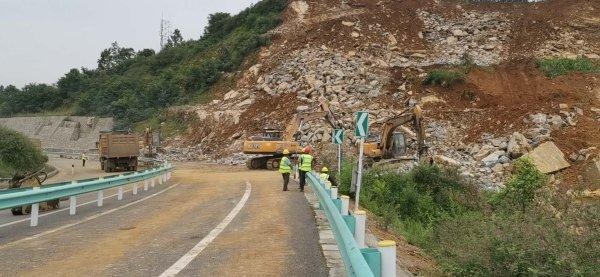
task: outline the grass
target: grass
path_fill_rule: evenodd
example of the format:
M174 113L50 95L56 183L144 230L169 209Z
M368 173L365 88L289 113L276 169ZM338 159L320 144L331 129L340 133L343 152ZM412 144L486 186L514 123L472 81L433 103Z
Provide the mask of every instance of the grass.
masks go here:
M427 85L438 85L447 88L451 87L456 84L464 82L465 78L465 74L461 72L455 70L445 69L437 69L428 73L428 74L423 83Z
M581 57L576 59L562 58L556 58L542 59L538 61L538 67L547 77L553 78L558 76L565 75L577 72L584 73L600 73L600 65L592 60L585 58Z

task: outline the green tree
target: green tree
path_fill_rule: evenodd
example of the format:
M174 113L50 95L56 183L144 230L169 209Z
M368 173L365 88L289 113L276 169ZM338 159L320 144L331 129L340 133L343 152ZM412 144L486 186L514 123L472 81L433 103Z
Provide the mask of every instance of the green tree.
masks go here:
M128 48L120 47L117 42L113 42L110 47L106 49L101 52L100 57L98 61L98 70L108 70L112 69L117 66L134 57L135 56L135 52L133 48Z
M85 80L86 76L77 69L73 68L66 74L58 80L57 85L60 96L64 99L63 104L67 104L71 102L73 98L77 97L85 88Z
M167 47L174 47L180 45L183 41L183 37L179 29L175 29L173 33L167 40Z

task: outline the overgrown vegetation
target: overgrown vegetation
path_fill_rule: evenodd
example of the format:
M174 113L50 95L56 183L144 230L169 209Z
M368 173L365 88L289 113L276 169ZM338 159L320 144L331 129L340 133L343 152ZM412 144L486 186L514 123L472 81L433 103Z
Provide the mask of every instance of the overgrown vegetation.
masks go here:
M600 73L600 64L597 63L589 59L583 57L579 57L574 59L564 58L555 58L543 59L538 61L538 66L541 71L548 77L553 78L559 76L577 72L586 73Z
M461 72L455 70L447 69L437 69L428 73L423 83L427 85L438 85L447 88L451 87L455 84L463 82L465 78L465 74Z
M198 98L226 72L235 71L247 56L269 41L265 33L279 24L280 14L285 7L287 0L263 0L234 16L224 13L210 14L208 25L200 39L184 41L178 30L170 37L167 46L158 53L151 49L144 49L140 51L119 46L116 42L102 52L96 69L72 69L54 85L38 84L31 84L19 89L13 86L0 87L0 116L6 116L27 113L34 113L57 109L72 108L76 115L112 116L117 118L120 127L129 127L135 123L158 115L163 108L173 105L192 102Z
M455 276L511 276L520 275L543 276L593 276L600 273L600 266L597 262L600 258L600 209L598 204L579 204L552 191L546 185L546 176L537 171L530 160L519 160L515 165L515 173L500 192L483 194L475 187L461 179L454 171L432 166L418 166L407 174L401 175L395 173L370 171L364 176L361 194L361 205L381 217L389 229L402 235L410 242L423 248L437 259L442 270ZM345 164L340 179L342 193L349 193L352 169L351 164Z
M0 177L9 177L17 173L22 173L30 171L34 171L42 168L47 160L47 157L26 137L16 132L2 128L0 128Z

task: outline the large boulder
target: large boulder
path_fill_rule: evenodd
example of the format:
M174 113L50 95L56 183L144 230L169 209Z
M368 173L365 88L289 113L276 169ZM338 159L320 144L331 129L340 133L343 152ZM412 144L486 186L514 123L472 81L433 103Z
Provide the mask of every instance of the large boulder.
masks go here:
M448 166L454 167L458 167L460 166L460 162L452 158L441 155L434 155L434 157L433 157L435 162L441 164Z
M491 167L498 163L500 158L504 155L505 155L505 151L501 150L497 150L487 156L480 161L487 167Z
M541 144L532 151L524 156L531 158L536 167L540 172L545 173L552 173L561 170L570 166L561 150L552 142L550 141Z
M518 132L514 132L511 136L508 143L507 148L507 152L509 156L510 157L514 159L518 158L532 150L531 149L531 147L528 142L527 138L522 134Z

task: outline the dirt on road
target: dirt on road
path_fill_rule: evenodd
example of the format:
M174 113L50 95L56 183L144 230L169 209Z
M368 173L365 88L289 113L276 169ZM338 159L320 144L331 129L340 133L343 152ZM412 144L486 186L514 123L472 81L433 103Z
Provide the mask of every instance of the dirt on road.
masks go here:
M279 173L268 171L247 171L241 168L205 165L190 163L177 165L172 180L153 189L140 197L151 197L116 212L100 216L57 232L51 232L29 239L16 231L0 230L7 242L0 250L0 265L5 273L12 275L38 276L50 273L69 276L108 276L123 275L138 276L159 275L172 265L217 227L243 196L248 182L251 186L251 192L247 202L226 228L180 272L180 276L325 276L327 272L318 242L318 236L312 212L302 193L298 191L281 192ZM90 209L89 214L81 213L76 218L66 216L72 220L79 220L96 215L102 208ZM119 207L116 202L106 201L104 206ZM14 253L19 253L20 260L11 259ZM62 226L43 226L50 230ZM22 228L30 228L24 223Z

